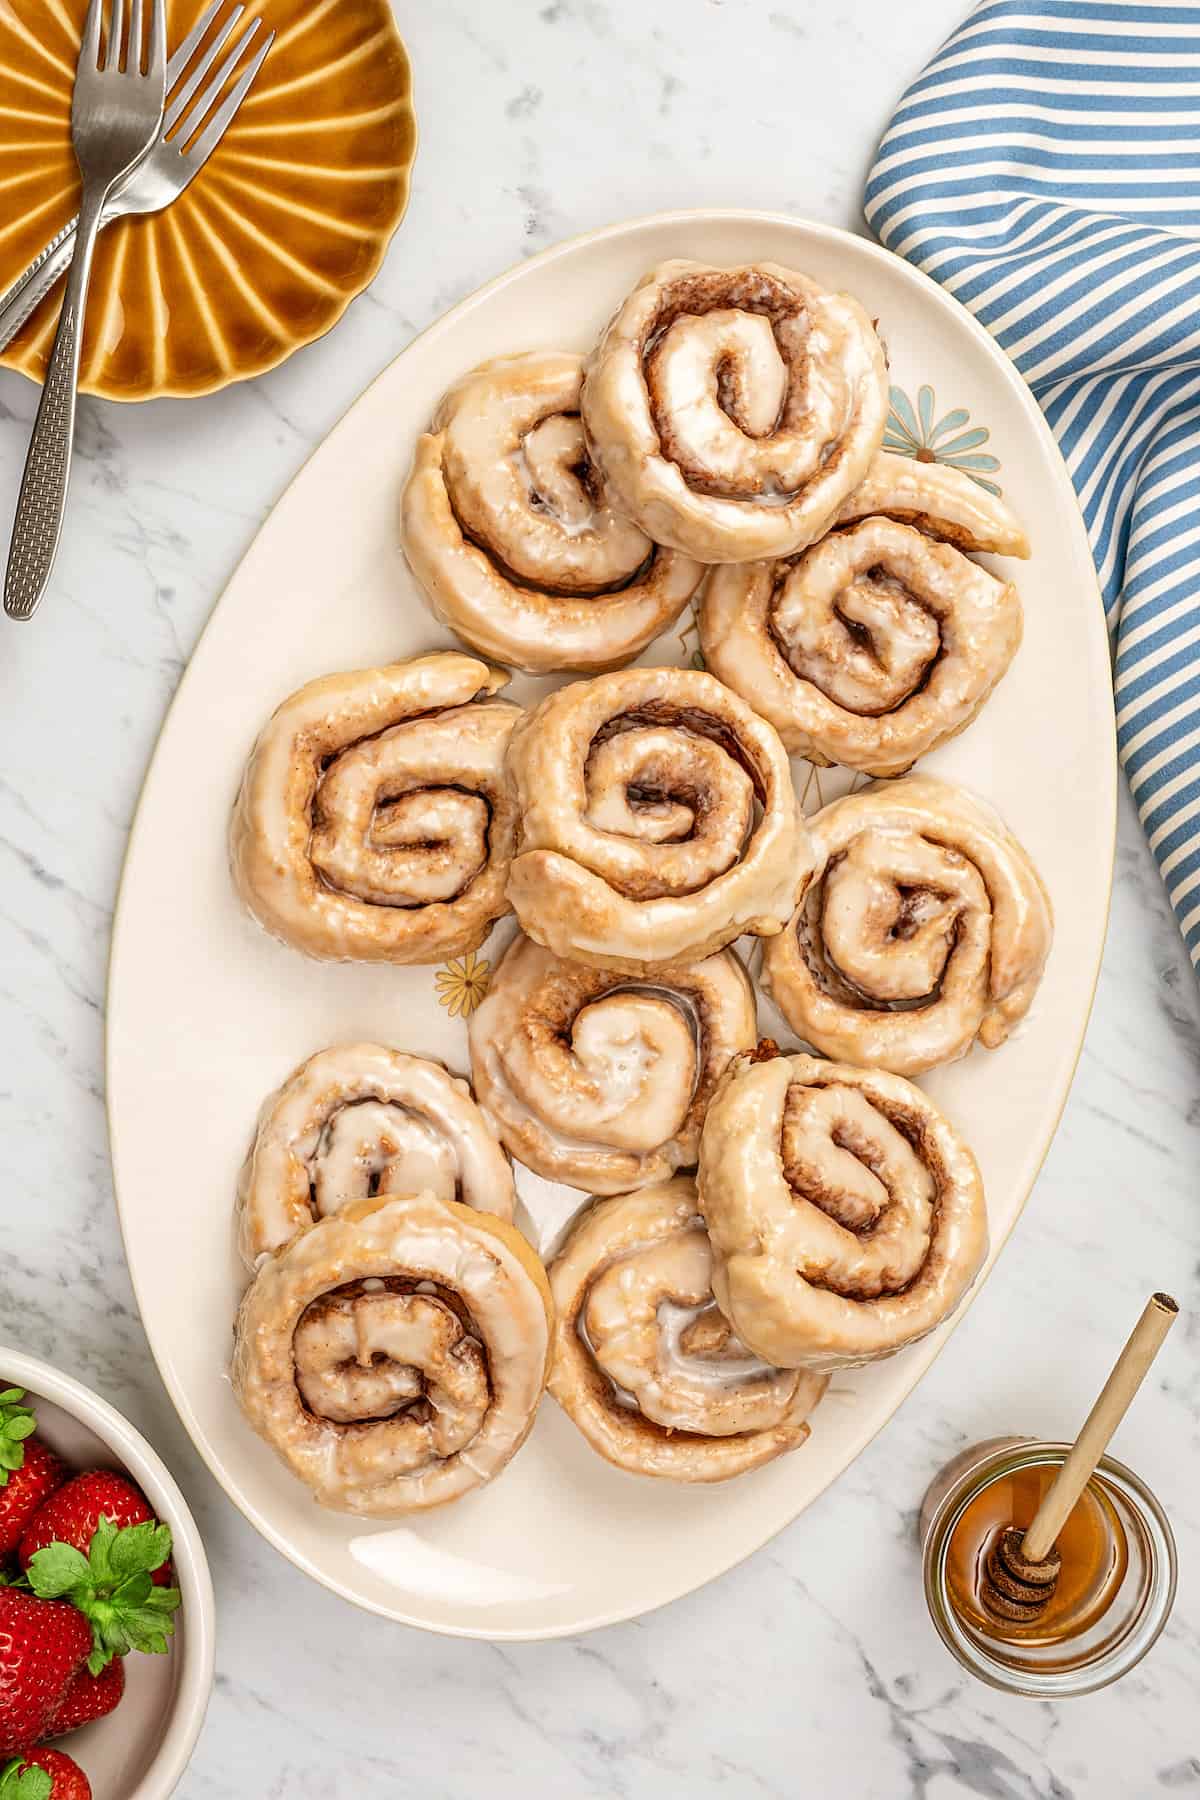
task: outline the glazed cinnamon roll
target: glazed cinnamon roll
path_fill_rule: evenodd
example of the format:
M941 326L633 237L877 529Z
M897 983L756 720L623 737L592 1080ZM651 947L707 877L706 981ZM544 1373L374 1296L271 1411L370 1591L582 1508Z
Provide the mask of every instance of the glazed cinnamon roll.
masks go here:
M970 559L958 546L1027 555L1025 536L1006 507L957 470L881 453L863 484L841 507L838 527L797 557L713 571L698 615L706 665L774 724L789 751L820 765L836 762L877 776L903 773L916 759L969 725L1006 671L1021 641L1022 613L1017 590Z
M311 682L283 703L262 732L248 763L231 825L231 861L236 885L249 910L272 935L317 959L428 963L476 949L506 907L504 889L514 839L515 815L503 774L506 745L520 708L492 697L508 678L473 657L442 652L381 668L333 675Z
M465 642L489 657L534 673L600 670L625 665L677 617L698 587L704 569L678 552L656 546L637 526L610 509L584 444L579 405L583 358L570 352L544 352L504 357L480 366L449 391L418 447L402 501L403 541L407 558L435 613Z
M910 777L837 800L809 819L816 852L815 877L789 927L766 947L763 983L797 1035L831 1058L912 1075L965 1055L976 1039L989 1049L1000 1045L1030 1008L1051 946L1053 927L1050 901L1030 858L993 809L963 789L929 777Z
M922 1091L898 1076L793 1055L734 1062L712 1099L702 1136L698 1176L700 1204L713 1247L713 1292L742 1343L775 1365L827 1370L889 1356L935 1329L957 1308L981 1268L987 1249L986 1209L981 1179L971 1151Z
M736 563L793 553L821 535L864 474L881 441L889 405L884 352L867 314L849 295L827 293L805 275L769 263L724 269L674 260L647 274L609 324L585 370L582 406L589 449L615 505L658 541L709 563Z
M553 1305L542 1266L515 1226L426 1192L417 1197L361 1200L311 1225L261 1264L238 1309L232 1367L233 1387L248 1421L326 1508L375 1517L395 1517L443 1504L493 1479L521 1446L532 1425L547 1373Z
M1023 527L999 496L992 494L964 473L949 465L923 461L881 450L870 464L864 478L841 505L834 523L841 527L871 516L885 516L911 525L929 537L952 544L965 553L988 552L1027 560L1032 551Z
M556 1311L550 1392L601 1456L632 1473L688 1482L717 1482L745 1473L800 1445L809 1435L808 1417L823 1393L827 1380L810 1372L776 1368L747 1351L713 1301L710 1243L698 1214L695 1185L689 1178L680 1177L637 1193L598 1202L581 1214L549 1272Z
M735 1053L752 1048L756 1040L756 1004L747 974L731 950L641 981L562 960L520 935L507 951L469 1025L472 1075L482 1111L512 1155L542 1176L599 1194L620 1193L665 1179L681 1166L694 1164L703 1116L717 1080Z
M237 1206L239 1251L252 1269L262 1255L275 1251L318 1218L335 1213L350 1202L379 1195L410 1195L424 1191L511 1220L515 1203L511 1168L465 1083L434 1062L370 1043L333 1046L309 1058L263 1103L254 1139L240 1175Z
M508 896L526 933L558 955L594 966L636 973L656 964L694 962L723 947L743 932L767 936L781 929L809 879L810 853L785 753L775 731L711 675L695 670L637 668L570 685L549 695L513 732L507 764L521 818L521 844L511 868Z

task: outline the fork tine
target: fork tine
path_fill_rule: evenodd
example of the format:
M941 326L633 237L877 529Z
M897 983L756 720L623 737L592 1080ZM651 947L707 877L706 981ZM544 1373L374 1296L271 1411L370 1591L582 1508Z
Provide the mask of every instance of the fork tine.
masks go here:
M260 70L275 39L275 32L271 31L258 48L231 91L189 150L185 153L189 161L202 165L212 153L240 108ZM240 58L255 33L249 31L238 47L237 54Z
M240 62L247 48L257 35L261 21L255 20L227 53L216 70L206 82L200 93L194 97L177 134L177 141L181 144L200 128L217 102L226 83Z
M150 77L162 77L165 81L166 43L165 0L152 0L147 61L147 72ZM141 0L135 0L140 14Z
M238 4L224 22L192 73L171 96L171 102L164 120L164 132L172 131L182 116L191 98L229 38L244 11L244 6Z
M180 79L208 29L220 11L225 0L213 0L187 36L179 45L171 57L167 67L168 91Z
M124 0L111 0L111 11L108 30L104 69L112 71L119 69L124 32Z
M131 9L126 67L130 73L139 73L142 66L143 42L143 0L131 0Z
M103 0L90 0L81 40L80 57L80 66L85 67L89 65L100 68L100 41Z

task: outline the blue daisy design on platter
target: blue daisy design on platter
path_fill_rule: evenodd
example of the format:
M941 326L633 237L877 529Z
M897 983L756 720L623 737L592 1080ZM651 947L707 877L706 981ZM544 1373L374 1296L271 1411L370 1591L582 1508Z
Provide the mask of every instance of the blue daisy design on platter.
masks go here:
M960 470L992 495L1000 496L1002 490L989 476L1000 468L999 458L981 449L989 440L989 429L979 426L969 426L970 414L965 408L955 408L938 419L935 391L930 385L919 387L915 406L903 389L896 386L890 388L890 408L882 444L884 450L908 456L922 462L935 462Z

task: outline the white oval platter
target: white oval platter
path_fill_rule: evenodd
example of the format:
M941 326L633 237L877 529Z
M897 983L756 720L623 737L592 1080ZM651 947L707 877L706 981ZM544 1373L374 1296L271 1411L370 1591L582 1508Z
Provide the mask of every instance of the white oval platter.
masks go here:
M940 288L870 242L782 215L694 211L622 223L534 257L460 304L410 346L358 401L284 494L228 587L186 672L155 752L133 830L114 930L108 1018L108 1090L116 1188L129 1263L153 1354L190 1435L226 1492L266 1537L302 1569L361 1606L428 1629L496 1639L566 1635L639 1614L700 1586L763 1544L827 1486L889 1418L946 1341L945 1331L888 1362L837 1377L802 1449L726 1487L689 1489L638 1479L607 1466L548 1399L528 1446L491 1488L410 1525L368 1523L322 1511L242 1421L226 1376L231 1324L243 1278L233 1252L230 1218L235 1179L261 1099L302 1058L332 1041L369 1037L466 1067L465 1027L448 1009L456 971L314 965L266 938L239 909L226 870L226 823L247 752L272 707L311 676L392 660L452 642L419 599L398 547L396 502L413 443L449 382L488 356L546 346L587 349L614 306L648 266L677 255L719 264L772 259L856 294L881 322L896 391L893 433L949 457L963 432L987 431L966 448L1026 523L1036 554L1017 574L1026 607L1026 638L1011 671L976 723L924 765L975 788L997 806L1035 857L1053 897L1060 928L1042 992L1015 1042L929 1076L925 1084L973 1143L986 1179L993 1257L1016 1222L1059 1119L1082 1041L1100 959L1111 880L1115 810L1114 725L1102 615L1086 539L1058 449L1025 387L982 329ZM548 1243L581 1196L521 1175L529 1229ZM641 660L690 662L696 642L687 617ZM519 678L508 692L525 701L548 685ZM810 808L819 796L810 770L795 766Z

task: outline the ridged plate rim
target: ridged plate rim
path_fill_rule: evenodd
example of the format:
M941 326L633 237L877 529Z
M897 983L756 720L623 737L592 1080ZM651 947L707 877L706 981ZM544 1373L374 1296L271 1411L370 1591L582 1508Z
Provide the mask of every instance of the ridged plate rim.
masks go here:
M146 392L131 392L83 377L79 384L79 392L117 404L131 406L161 399L184 400L201 399L274 371L298 352L328 336L343 320L349 307L370 287L378 275L392 243L406 217L411 200L412 177L420 146L420 128L415 102L412 60L389 1L385 3L403 76L403 91L397 95L397 110L407 123L408 147L406 156L394 169L401 189L393 216L377 229L375 252L357 280L345 290L335 312L314 330L296 333L274 353L256 360L253 367L216 370L210 378L182 384L167 376ZM11 344L0 351L0 368L13 371L40 389L44 376L29 365L28 358L10 359ZM97 288L89 298L89 307L100 305L103 294Z

